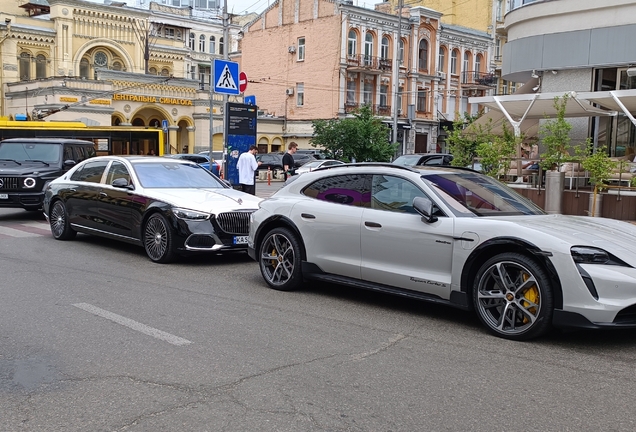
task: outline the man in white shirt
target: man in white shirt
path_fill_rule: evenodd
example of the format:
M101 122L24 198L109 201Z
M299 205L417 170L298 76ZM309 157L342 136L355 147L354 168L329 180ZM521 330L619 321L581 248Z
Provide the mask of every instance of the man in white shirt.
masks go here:
M252 145L247 152L241 154L236 165L239 171L239 183L242 189L242 191L250 194L255 195L255 172L261 163L256 161L255 156L258 152L258 148L254 145Z

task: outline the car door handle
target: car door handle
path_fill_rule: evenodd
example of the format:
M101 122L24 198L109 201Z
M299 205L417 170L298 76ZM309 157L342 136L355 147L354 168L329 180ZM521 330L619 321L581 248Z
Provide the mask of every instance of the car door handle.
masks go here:
M301 213L301 217L307 219L314 219L316 218L315 215L305 213Z
M373 222L365 221L365 226L375 228L381 228L382 226L381 224Z

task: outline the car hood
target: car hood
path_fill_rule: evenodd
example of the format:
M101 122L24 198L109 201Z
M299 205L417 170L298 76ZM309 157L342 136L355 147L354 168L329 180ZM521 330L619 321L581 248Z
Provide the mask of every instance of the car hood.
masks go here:
M0 175L7 176L42 175L51 172L56 172L60 170L58 166L42 164L43 163L33 163L21 162L22 166L11 162L0 162Z
M167 189L148 189L145 191L148 196L167 202L177 207L182 207L187 209L213 213L217 213L232 210L254 210L258 209L258 203L263 200L257 197L231 188L217 189L213 188L207 189L202 188L198 189Z
M629 256L631 262L636 261L636 255L634 251L636 243L636 225L613 219L579 216L555 215L543 215L539 216L496 217L497 220L514 222L518 226L542 233L571 245L585 245L601 248L622 258Z

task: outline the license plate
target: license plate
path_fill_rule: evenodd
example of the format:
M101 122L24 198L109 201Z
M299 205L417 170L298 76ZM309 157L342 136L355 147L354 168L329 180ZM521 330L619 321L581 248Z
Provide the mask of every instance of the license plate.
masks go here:
M1 194L0 195L0 199L8 199L8 194L3 194L5 193Z
M233 243L236 244L247 244L248 242L248 236L235 236L234 239Z

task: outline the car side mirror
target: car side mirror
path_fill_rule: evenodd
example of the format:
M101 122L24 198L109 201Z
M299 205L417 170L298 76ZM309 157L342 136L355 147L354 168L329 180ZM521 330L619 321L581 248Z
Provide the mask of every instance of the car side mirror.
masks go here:
M125 178L120 177L120 178L115 179L111 184L113 187L129 189L130 190L134 190L134 186L128 183L130 182Z
M63 166L65 169L69 169L72 167L76 165L76 161L69 159L70 160L66 160L63 162Z
M427 223L434 223L439 219L433 215L433 202L427 197L415 197L413 201L413 208L420 214Z

